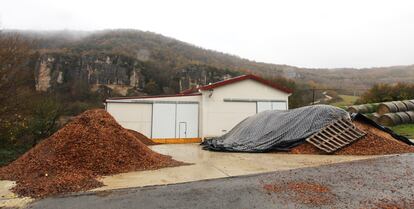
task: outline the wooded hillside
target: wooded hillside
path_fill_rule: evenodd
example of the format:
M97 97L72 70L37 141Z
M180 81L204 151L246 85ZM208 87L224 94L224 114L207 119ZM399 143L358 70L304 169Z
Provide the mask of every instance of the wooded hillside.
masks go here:
M57 32L21 32L24 36L36 41L38 47L42 52L57 51L64 53L77 53L84 54L103 53L118 54L130 57L145 62L150 62L160 68L165 72L171 72L183 69L189 65L205 65L220 69L225 69L232 70L244 73L256 73L266 77L267 76L272 77L281 76L293 79L300 82L306 82L311 81L321 84L334 87L338 89L343 89L344 93L361 92L365 90L376 83L414 82L414 66L399 66L375 68L363 69L352 69L348 68L338 69L310 69L278 64L271 64L256 62L235 56L201 48L178 40L150 32L145 32L137 30L105 30L107 31L89 32L63 31Z

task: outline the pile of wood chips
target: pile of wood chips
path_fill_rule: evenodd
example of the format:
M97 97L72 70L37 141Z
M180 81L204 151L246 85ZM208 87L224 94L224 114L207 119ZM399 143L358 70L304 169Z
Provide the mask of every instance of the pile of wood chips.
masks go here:
M148 146L152 145L156 145L160 144L153 141L144 135L134 130L128 129L128 131L132 134L139 140L143 143Z
M7 166L0 168L0 179L17 181L16 186L12 190L21 196L40 197L63 193L88 190L103 185L96 178L100 176L132 171L154 169L182 165L183 163L174 160L170 157L156 153L151 150L139 140L129 130L122 128L105 110L99 109L87 111L78 116L57 132L37 145L15 161Z
M370 125L358 121L354 121L355 126L361 130L365 131L368 134L362 138L343 148L333 153L333 154L338 155L380 155L389 154L410 153L414 152L414 146L411 146L394 138L389 134ZM297 154L323 154L325 153L309 143L306 142L302 144L291 149L290 153Z

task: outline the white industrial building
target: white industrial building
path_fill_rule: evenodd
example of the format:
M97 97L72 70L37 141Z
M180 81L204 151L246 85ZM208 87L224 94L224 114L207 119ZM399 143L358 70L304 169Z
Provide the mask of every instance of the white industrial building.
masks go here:
M244 75L241 76L184 91L176 95L112 98L106 100L106 109L123 127L137 131L143 134L157 142L166 143L198 142L207 137L219 136L227 132L238 123L247 117L265 110L288 110L288 98L292 93L290 89L270 82L254 75Z

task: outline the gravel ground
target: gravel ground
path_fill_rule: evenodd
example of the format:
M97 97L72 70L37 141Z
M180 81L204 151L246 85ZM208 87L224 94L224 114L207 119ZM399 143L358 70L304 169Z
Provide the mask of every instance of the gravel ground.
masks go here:
M275 172L265 174L218 179L171 185L157 186L107 191L95 193L85 193L42 199L31 204L27 208L160 208L233 208L237 209L244 208L394 208L414 208L414 154L405 154L351 162L342 163L317 167Z

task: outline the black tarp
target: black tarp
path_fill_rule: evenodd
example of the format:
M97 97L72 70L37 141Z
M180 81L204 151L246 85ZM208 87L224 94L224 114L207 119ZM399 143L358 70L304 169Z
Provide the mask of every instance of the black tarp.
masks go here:
M272 150L287 150L303 142L305 139L333 121L342 118L351 118L345 110L327 105L315 105L285 111L271 110L262 112L247 118L238 124L231 130L222 136L205 140L202 144L204 149L219 151L254 152L264 152Z

